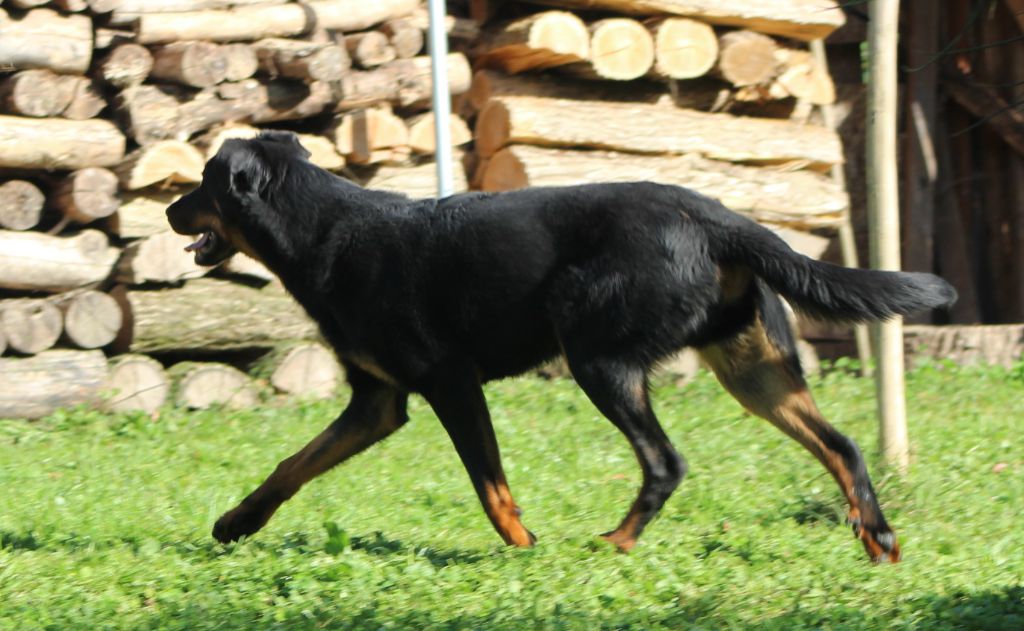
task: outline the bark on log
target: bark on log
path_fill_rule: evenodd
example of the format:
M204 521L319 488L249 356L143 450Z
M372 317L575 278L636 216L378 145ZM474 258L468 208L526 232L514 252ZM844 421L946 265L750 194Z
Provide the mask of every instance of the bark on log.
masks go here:
M849 202L844 190L827 177L807 171L783 171L729 164L692 155L676 156L649 156L611 152L558 150L516 144L501 150L488 161L481 188L486 191L510 190L530 186L563 186L581 183L639 181L653 181L684 186L719 200L729 208L765 222L804 228L837 226Z
M51 117L60 115L70 105L74 92L74 86L69 75L60 75L45 69L23 70L0 81L0 109L6 112L22 116L39 117Z
M21 231L31 229L39 223L46 200L45 195L33 183L23 180L10 180L0 184L0 229Z
M342 116L332 133L338 152L345 156L348 161L358 164L368 164L378 161L380 156L390 154L381 150L401 149L409 147L409 131L404 121L387 108L369 108L355 111Z
M173 398L175 405L192 409L208 409L215 406L223 406L229 409L242 409L255 406L259 399L258 392L253 382L246 374L227 364L208 362L182 362L171 367L168 371L168 375L173 381Z
M546 11L515 20L489 29L480 37L485 46L477 51L478 56L477 63L481 66L497 68L509 73L518 73L533 69L542 69L584 61L590 57L590 33L583 21L573 14L565 11Z
M193 146L184 142L172 140L163 140L140 148L129 154L115 170L123 188L127 190L136 190L158 183L189 183L201 181L205 161L203 155Z
M184 253L185 247L195 240L193 236L181 235L168 230L137 240L127 245L118 263L115 278L117 282L132 285L139 285L151 282L158 283L175 283L205 275L211 269L195 265L193 256Z
M655 15L676 15L695 18L712 24L741 27L766 33L808 41L825 37L845 22L844 14L834 0L582 0L529 0L537 4L574 9L598 10L644 16Z
M122 327L123 312L117 302L108 294L94 290L76 291L56 298L55 303L63 316L63 339L68 343L80 349L96 349L110 344Z
M53 192L52 204L61 211L64 217L79 224L85 224L107 217L116 212L120 204L118 196L118 177L106 168L89 167L69 174L57 184Z
M674 79L688 79L702 76L711 70L718 57L719 48L718 39L713 29L705 23L686 18L658 18L644 24L654 38L655 62L652 71L656 76Z
M608 18L593 23L587 26L591 36L589 62L585 62L563 66L564 71L577 76L590 79L631 80L644 76L652 69L655 57L654 42L652 36L642 24L635 20L624 18Z
M238 43L221 45L221 49L227 61L225 76L225 81L237 82L251 77L258 71L259 61L255 50L251 45Z
M159 410L166 400L170 389L170 381L163 367L159 362L147 356L130 354L117 357L110 362L108 384L109 396L104 405L105 409L115 412L140 411L151 414Z
M174 351L206 353L257 348L271 348L283 342L318 338L317 327L306 315L299 305L274 283L260 289L213 278L199 278L186 283L182 287L143 291L124 291L123 286L116 292L112 292L126 310L125 325L112 347L119 352L156 353Z
M336 395L342 375L342 370L334 354L323 344L314 342L294 345L287 345L274 349L261 359L254 370L254 374L267 378L276 391L296 396L323 399Z
M111 166L120 162L124 155L125 139L116 126L105 120L74 121L59 119L35 119L19 117L0 116L0 167L53 170L58 169L72 170L93 166Z
M110 229L113 234L125 239L135 239L150 236L167 230L166 208L183 194L177 190L150 190L140 194L126 194L123 201L116 214L112 218Z
M313 0L302 4L260 5L244 6L223 10L206 10L170 13L138 13L138 41L143 44L166 43L186 39L199 39L219 42L256 40L268 37L291 37L310 32L315 28L342 31L362 30L389 19L406 15L416 8L419 0L376 0L372 3L361 0Z
M563 99L647 103L653 104L663 98L667 98L664 85L653 82L637 81L626 84L614 83L598 83L548 74L507 75L500 72L489 70L480 70L474 73L470 90L467 94L469 104L474 111L481 111L492 98L504 96L534 96Z
M253 43L259 62L259 70L273 77L278 76L295 79L318 81L334 81L342 78L351 66L350 56L344 47L328 43L317 43L277 38L268 38Z
M211 86L224 81L227 75L228 59L222 47L214 43L203 41L177 41L153 50L153 65L150 75L156 79L199 88Z
M408 59L398 59L371 71L349 73L339 81L331 83L337 110L353 109L384 102L401 107L415 107L429 102L432 95L432 87L429 56L421 56ZM462 53L450 53L447 59L448 83L451 95L458 95L467 92L473 76L467 58Z
M493 99L478 117L475 133L477 151L486 158L506 144L521 143L568 147L577 146L655 154L697 153L713 159L735 162L766 163L795 163L813 168L825 168L843 161L841 144L835 132L817 126L793 124L787 121L747 118L682 110L667 106L567 100L510 96ZM565 116L562 112L573 112L573 116Z
M413 166L381 166L374 170L363 182L363 186L370 189L389 191L404 194L412 198L429 198L436 197L437 193L436 164L431 161ZM469 186L463 169L457 168L453 170L453 192L457 193L467 191ZM459 162L458 157L454 162Z
M397 57L402 59L414 57L422 51L425 43L423 30L417 26L411 18L398 18L385 22L379 29L388 36L391 45L394 49Z
M92 20L83 15L62 15L49 9L35 9L16 19L0 8L0 68L11 71L39 68L49 69L55 72L71 74L84 74L90 64L93 43Z
M386 35L379 31L367 31L344 36L344 43L350 57L358 66L364 69L371 69L393 60L397 58L397 54Z
M105 385L108 372L106 359L101 351L51 350L29 358L9 359L0 359L0 418L39 418L52 413L60 408L97 403Z
M435 119L433 112L429 112L407 120L408 132L408 144L414 153L428 155L432 155L436 152ZM472 140L472 134L462 117L452 114L449 119L449 128L452 147L464 145Z
M99 61L96 75L99 80L118 89L124 89L141 84L149 75L153 66L153 58L148 49L143 46L132 43L125 43L116 46Z
M745 30L726 32L719 39L719 56L715 71L717 75L737 87L768 84L778 75L781 68L776 55L778 47L774 39L763 34Z
M33 232L10 232L0 230L0 287L18 290L59 292L104 281L110 274L119 254L118 249L110 246L106 235L96 230L85 230L75 236L59 237Z
M0 301L0 327L4 330L9 348L22 354L33 355L52 348L60 337L62 330L62 319L60 310L52 302L42 299L14 299Z

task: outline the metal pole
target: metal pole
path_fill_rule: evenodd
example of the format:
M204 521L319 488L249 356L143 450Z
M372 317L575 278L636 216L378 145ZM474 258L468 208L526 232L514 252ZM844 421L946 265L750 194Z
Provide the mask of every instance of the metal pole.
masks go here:
M451 102L448 77L447 61L448 51L447 32L445 27L446 7L446 0L428 0L429 22L428 36L431 59L432 89L432 103L435 120L435 156L437 175L437 197L445 197L453 194L453 170L449 120L451 112Z
M867 137L867 179L871 266L876 269L896 270L900 268L899 209L897 158L897 55L899 0L872 0L869 4L869 69ZM909 459L905 407L902 319L895 319L875 326L878 367L876 375L880 446L884 461L901 471L907 468Z

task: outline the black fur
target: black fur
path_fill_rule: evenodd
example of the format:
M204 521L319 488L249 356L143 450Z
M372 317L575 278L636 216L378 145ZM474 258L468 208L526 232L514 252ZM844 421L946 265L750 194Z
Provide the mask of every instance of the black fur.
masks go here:
M200 263L215 264L241 247L265 262L315 320L352 375L388 384L398 391L423 393L451 432L461 432L451 415L475 415L477 426L489 428L485 407L454 404L455 392L479 392L479 383L521 373L563 352L594 402L630 437L647 472L674 488L686 466L672 448L644 449L645 437L657 442L660 428L642 400L623 404L623 398L635 397L653 363L686 346L705 346L738 334L760 313L774 343L795 362L794 345L774 290L805 311L832 319L857 321L875 319L951 304L956 294L947 283L931 275L852 270L817 262L796 253L771 232L706 197L684 188L644 182L529 189L503 193L464 193L441 199L410 199L397 194L367 190L311 165L293 135L265 133L255 140L228 140L206 167L202 185L167 209L172 228L184 234L212 231L214 244L196 255ZM723 292L722 275L727 268L754 278L732 299ZM474 481L500 478L500 464L465 462Z

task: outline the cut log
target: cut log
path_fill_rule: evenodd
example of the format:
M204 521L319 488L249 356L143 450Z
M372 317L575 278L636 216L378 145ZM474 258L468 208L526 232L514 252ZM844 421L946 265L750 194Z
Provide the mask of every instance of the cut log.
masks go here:
M719 46L717 37L713 29L705 23L686 18L658 18L644 24L654 38L655 61L652 71L656 76L674 79L689 79L704 75L713 68L718 57Z
M91 167L76 171L68 175L58 183L53 192L52 203L70 220L83 225L111 215L117 210L120 204L118 196L118 177L106 168Z
M16 19L0 8L0 68L11 71L39 68L49 69L55 72L71 74L84 74L90 64L93 43L92 22L89 17L82 15L62 15L49 9L35 9Z
M64 169L71 170L94 166L111 166L120 162L124 155L125 139L117 127L108 121L96 120L76 121L50 118L38 119L20 117L0 116L0 167L31 169Z
M173 398L175 405L192 409L207 409L217 406L222 406L229 409L242 409L254 406L259 401L258 391L252 381L246 374L227 364L208 362L182 362L171 367L168 371L168 376L173 380Z
M62 319L60 310L51 302L43 299L14 299L0 301L0 327L4 330L9 348L22 354L33 355L53 347L60 337L62 330Z
M422 51L425 43L422 29L410 18L398 18L385 22L379 29L388 36L390 44L394 49L397 57L402 59L414 57Z
M494 27L486 31L481 37L484 47L477 52L479 65L499 69L511 73L548 68L587 60L590 56L590 34L584 22L572 13L561 11L549 11L538 13Z
M253 43L259 62L259 69L269 75L303 80L324 81L334 81L342 78L351 66L350 56L344 47L328 43L316 43L277 38L268 38Z
M7 348L6 336L4 332L2 327L0 327L0 356L2 356Z
M474 73L471 87L467 95L469 104L474 111L482 110L492 98L511 95L518 96L538 96L563 99L649 103L653 104L666 97L664 85L653 82L637 81L626 84L615 82L600 83L591 81L579 80L548 74L507 75L500 72L488 70L480 70Z
M908 358L912 358L911 363L917 364L924 358L943 360L951 359L958 364L968 366L977 365L1000 366L1010 369L1018 365L1024 356L1024 325L1018 324L999 325L966 325L944 326L906 325L904 343Z
M61 408L98 403L106 382L108 372L106 359L101 351L50 350L30 358L0 359L0 418L41 418Z
M167 222L166 213L167 207L181 196L182 192L175 190L149 190L140 194L126 194L115 216L116 220L112 222L111 231L123 239L135 239L150 236L167 230L169 226Z
M112 293L126 310L125 325L112 348L118 352L156 353L174 351L205 353L274 347L283 342L316 339L319 331L299 305L276 284L272 283L261 289L214 278L199 278L186 283L182 287L153 290L125 291L123 287Z
M587 25L591 34L589 62L568 65L562 69L579 77L615 80L632 80L643 76L649 72L655 61L654 40L646 28L638 21L626 18L609 18Z
M419 0L376 0L369 2L362 0L311 0L305 3L315 14L317 28L346 32L365 30L390 19L406 16L413 12L420 4Z
M94 46L96 50L105 49L109 49L120 45L134 42L135 36L134 30L117 28L101 27L97 27L94 32ZM106 1L112 2L117 0L96 0L97 2Z
M210 42L202 41L177 41L153 50L154 63L150 74L153 78L201 88L214 85L225 80L227 73L228 59L222 47Z
M370 69L381 65L397 58L397 53L391 46L388 37L380 31L368 31L361 33L350 34L344 37L344 43L349 55L358 66L365 69Z
M368 108L355 111L340 117L339 122L332 132L337 150L351 162L359 164L368 164L374 162L374 156L381 150L409 147L409 132L404 121L387 108Z
M39 223L46 200L40 189L30 182L23 180L10 180L0 184L0 228L8 230L28 230L34 227Z
M789 49L779 49L776 54L777 59L782 69L775 81L784 90L787 95L809 102L815 105L827 105L835 102L836 94L834 84L826 69L821 68L809 51Z
M125 43L116 46L99 61L96 75L98 79L118 89L123 89L141 84L149 75L153 66L153 58L148 49L143 46L132 43Z
M108 411L119 412L140 411L151 414L157 411L166 401L170 388L170 382L162 365L157 361L147 356L130 354L117 357L110 362L108 384L109 393L104 406Z
M370 71L349 73L339 81L331 83L337 110L348 110L384 102L401 107L416 107L428 103L432 95L430 56L421 56L408 59L398 59ZM450 53L447 58L448 84L452 95L462 94L469 90L472 74L467 58L462 53Z
M57 292L101 282L110 275L119 253L117 248L111 247L105 234L96 230L85 230L74 236L60 237L31 232L10 232L0 230L0 288L20 290Z
M169 13L217 9L254 5L264 5L283 4L290 0L99 0L108 5L105 11L114 11L118 14ZM95 7L96 0L90 0L93 4L93 12L105 12Z
M308 159L312 163L327 170L341 170L346 164L344 157L337 150L334 143L326 137L312 134L296 134L300 143L311 154ZM261 132L265 130L249 126L239 125L225 127L214 131L199 140L199 144L205 147L205 157L207 161L213 158L222 145L224 141L230 138L253 138Z
M380 166L368 177L363 182L363 186L376 190L382 190L404 194L412 198L432 198L437 196L437 171L435 162L431 161L413 166ZM464 170L456 167L453 171L453 193L466 192L469 188Z
M36 117L50 117L59 115L70 105L74 92L74 86L69 75L60 75L44 69L23 70L6 78L0 84L0 107L3 111L18 115Z
M83 76L69 77L72 88L72 97L70 102L61 114L65 118L76 120L86 120L96 117L107 105L107 101L101 93L98 85L90 78Z
M586 147L655 154L697 153L710 158L734 162L765 163L795 163L813 168L825 168L843 161L841 144L837 135L830 130L812 125L797 125L788 121L735 117L729 115L697 112L656 105L595 102L509 96L493 99L478 117L475 133L477 151L486 158L506 144L521 143L568 147ZM573 112L573 116L565 116L563 112Z
M89 6L86 0L54 0L53 5L59 9L66 12L82 12L89 8Z
M407 120L408 132L408 144L414 153L432 155L436 152L435 125L435 118L432 111ZM449 120L449 129L452 146L464 145L472 140L472 134L464 120L458 116L451 114Z
M256 280L265 283L274 281L277 277L267 268L262 263L240 252L232 256L217 269L218 274L222 273L231 276L240 276L250 280Z
M221 49L226 59L227 64L225 74L225 81L237 82L253 76L258 71L259 61L255 49L249 44L234 43L222 45Z
M123 188L127 190L137 190L156 183L188 183L201 181L205 161L202 153L188 143L172 140L164 140L140 148L129 154L115 170Z
M41 6L48 3L51 0L8 0L11 6L20 9L30 9Z
M719 56L715 71L718 76L738 87L769 84L779 73L781 66L776 56L778 47L774 39L763 34L745 30L726 32L719 39Z
M115 278L119 282L131 285L138 285L150 282L161 283L175 283L205 275L210 268L195 265L193 256L185 253L184 248L196 239L192 236L182 235L167 230L133 242L127 245L118 263Z
M575 9L598 10L642 16L659 15L676 15L693 18L716 25L736 26L771 34L807 41L826 37L845 22L844 14L835 0L704 0L529 0L538 4Z
M571 151L516 145L501 150L488 161L481 188L486 191L510 190L532 186L562 186L583 183L639 181L651 181L684 186L719 200L730 209L749 215L758 220L794 227L832 227L838 225L849 202L844 190L827 177L807 171L783 171L729 164L692 155L678 156L651 156L595 151Z
M276 391L296 396L320 399L329 398L336 395L342 375L342 370L334 354L322 344L314 342L283 346L273 350L261 359L254 370L254 374L265 376Z
M109 344L113 341L122 326L123 313L117 302L108 294L94 290L85 290L66 293L56 298L54 302L63 316L63 339L72 346L84 349L100 348Z
M223 10L205 10L169 13L142 13L137 15L137 42L144 44L169 43L188 39L221 42L257 40L268 37L287 37L299 35L309 31L315 26L315 16L306 8L297 4L245 6Z

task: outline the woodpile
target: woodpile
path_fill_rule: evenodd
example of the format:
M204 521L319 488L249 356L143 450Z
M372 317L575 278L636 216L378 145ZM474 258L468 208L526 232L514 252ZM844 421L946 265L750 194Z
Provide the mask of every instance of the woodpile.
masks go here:
M38 415L71 401L153 413L168 401L193 408L251 405L272 392L331 397L340 381L340 367L318 339L318 330L264 267L240 254L215 269L201 268L181 249L191 239L168 231L165 208L201 179L203 167L227 138L250 137L267 128L295 130L316 164L369 186L425 198L435 194L435 145L430 60L424 47L427 14L422 0L27 0L2 3L0 10L0 355L0 385L0 403L0 417ZM824 36L843 22L834 0L540 0L455 3L446 24L452 49L446 63L455 114L448 122L457 156L456 189L506 190L525 186L644 179L687 185L773 226L805 231L836 226L847 204L845 191L822 174L843 159L835 133L797 114L835 97L829 76L806 50L806 41ZM17 391L30 389L27 375L39 380L38 397L19 405ZM57 392L45 372L68 379L68 393Z

